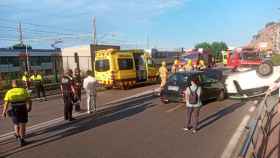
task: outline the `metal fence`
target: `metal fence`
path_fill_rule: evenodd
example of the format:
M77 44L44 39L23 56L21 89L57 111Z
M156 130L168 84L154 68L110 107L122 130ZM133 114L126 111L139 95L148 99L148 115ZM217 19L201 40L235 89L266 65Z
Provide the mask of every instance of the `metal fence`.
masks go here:
M89 56L79 56L77 61L75 60L75 56L63 56L62 59L62 66L63 70L71 69L73 70L77 68L78 66L82 74L80 75L84 75L85 74L87 70L91 70L92 68L91 61L91 57Z
M259 105L257 114L255 118L250 122L248 128L248 132L239 155L240 158L263 158L265 155L266 150L271 127L272 119L275 113L275 108L277 104L277 102L274 103L272 97L270 96L265 96L264 98Z

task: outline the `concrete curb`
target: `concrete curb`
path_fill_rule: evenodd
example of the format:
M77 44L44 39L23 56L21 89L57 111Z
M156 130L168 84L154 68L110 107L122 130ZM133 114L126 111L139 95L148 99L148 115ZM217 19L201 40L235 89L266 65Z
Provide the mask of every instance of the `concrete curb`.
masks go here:
M131 103L145 99L158 97L154 95L156 90L150 90L145 92L144 92L128 97L113 101L101 106L98 108L97 108L95 113L92 114L94 115L101 116L112 112L119 111L119 110L127 108L131 106L130 103ZM50 126L56 125L63 122L64 120L63 116L49 121L40 123L27 128L26 133L28 135L35 131L46 128ZM14 137L14 133L13 131L8 133L0 135L0 141L4 141L10 139ZM86 115L92 116L86 112L83 113L75 113L74 112L73 117L80 117Z

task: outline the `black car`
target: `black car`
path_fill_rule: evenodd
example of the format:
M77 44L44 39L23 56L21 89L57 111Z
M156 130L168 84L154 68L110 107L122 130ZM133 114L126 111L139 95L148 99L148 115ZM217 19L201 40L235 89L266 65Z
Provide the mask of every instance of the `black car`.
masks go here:
M209 70L203 71L182 72L178 72L170 75L164 88L161 94L161 101L165 103L172 102L184 102L185 99L184 94L185 89L189 86L190 86L190 82L192 78L196 78L195 79L200 82L198 83L202 88L201 100L204 102L210 99L215 99L222 100L224 99L226 94L225 85L223 82L223 74L221 70L207 69Z

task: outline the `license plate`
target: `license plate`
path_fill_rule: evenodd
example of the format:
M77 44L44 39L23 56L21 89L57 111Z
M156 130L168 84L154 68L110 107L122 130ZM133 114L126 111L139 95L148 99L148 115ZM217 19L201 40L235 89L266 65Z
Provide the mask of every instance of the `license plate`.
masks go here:
M178 91L179 89L179 87L177 86L168 86L168 90L174 91Z

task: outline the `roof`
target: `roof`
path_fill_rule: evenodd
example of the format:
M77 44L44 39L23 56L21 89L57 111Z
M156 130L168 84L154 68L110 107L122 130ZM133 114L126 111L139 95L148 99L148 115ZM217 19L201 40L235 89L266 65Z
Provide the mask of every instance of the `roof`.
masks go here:
M40 56L49 56L55 54L61 54L61 49L28 49L27 52L31 55ZM0 48L0 56L17 56L21 53L25 53L26 51L25 49L16 49L4 48Z
M28 49L28 52L59 52L62 50L58 49ZM26 50L24 49L19 49L5 48L0 48L0 52L8 52L6 51L11 52L21 52Z
M193 71L181 71L174 73L177 74L187 74L189 77L189 75L193 75L203 73L203 71L199 71L195 70Z

